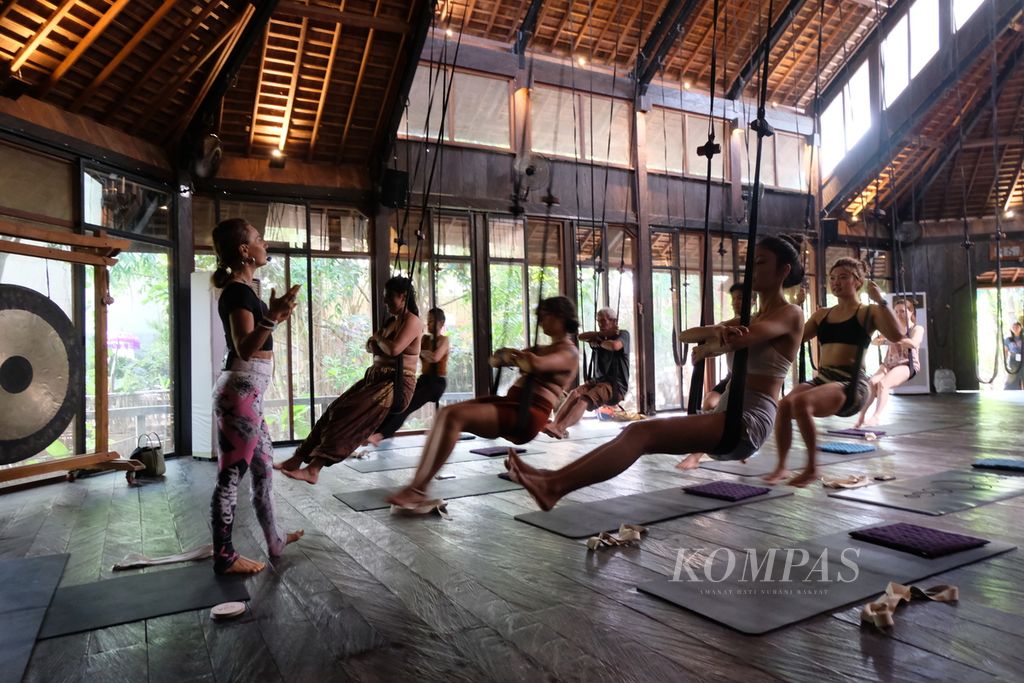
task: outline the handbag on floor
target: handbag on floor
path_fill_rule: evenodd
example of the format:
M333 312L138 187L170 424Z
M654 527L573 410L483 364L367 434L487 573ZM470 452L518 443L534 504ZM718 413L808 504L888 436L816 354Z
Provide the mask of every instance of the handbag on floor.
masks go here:
M136 447L128 458L141 461L146 468L140 474L144 476L155 477L164 476L166 469L165 459L162 449L162 442L158 434L154 433L140 435Z

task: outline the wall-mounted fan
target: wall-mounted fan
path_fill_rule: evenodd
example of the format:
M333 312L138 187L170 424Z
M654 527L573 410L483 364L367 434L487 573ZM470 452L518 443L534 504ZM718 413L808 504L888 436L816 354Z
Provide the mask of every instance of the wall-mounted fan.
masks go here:
M897 227L894 234L894 238L902 244L911 244L920 239L923 233L922 227L918 222L912 221L903 221Z
M204 179L213 178L218 171L223 155L221 141L216 134L210 133L202 136L194 145L191 163L191 171L197 178Z
M551 162L546 158L535 153L518 157L514 164L514 188L512 212L517 215L523 212L521 204L529 199L531 194L535 197L540 193L544 193L540 201L550 205L557 204L558 200L547 191L551 178Z

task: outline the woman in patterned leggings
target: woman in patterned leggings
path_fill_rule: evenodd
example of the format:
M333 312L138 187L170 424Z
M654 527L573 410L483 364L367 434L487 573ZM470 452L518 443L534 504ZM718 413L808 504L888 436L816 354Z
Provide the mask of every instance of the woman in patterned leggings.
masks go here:
M219 449L218 476L212 499L212 523L214 550L214 572L219 573L255 573L264 569L265 564L242 556L233 548L232 533L239 482L248 470L252 472L252 503L272 557L280 555L286 545L301 538L303 530L282 534L275 523L272 484L272 444L267 425L263 417L262 401L272 376L273 328L289 317L296 305L297 284L279 299L272 289L269 308L252 289L253 272L268 261L265 242L257 231L242 218L223 220L212 233L218 268L212 278L214 286L222 290L218 306L228 348L224 368L214 389L214 408Z

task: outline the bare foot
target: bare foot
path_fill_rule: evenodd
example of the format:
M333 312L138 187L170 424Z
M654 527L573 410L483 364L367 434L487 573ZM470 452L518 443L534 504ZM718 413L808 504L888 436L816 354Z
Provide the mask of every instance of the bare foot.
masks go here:
M698 468L701 460L704 454L702 453L692 453L676 465L676 468L682 470L690 470Z
M286 472L297 470L303 462L301 457L293 456L283 461L273 463L273 469Z
M802 488L818 480L818 474L815 469L808 469L789 481L788 484L792 486Z
M513 464L510 460L511 457L515 457L514 465L517 470L534 476L545 476L548 470L542 470L531 466L522 461L514 448L508 448L508 456L504 462L506 469L511 471Z
M429 500L425 492L410 486L408 486L389 496L385 499L387 503L406 509L415 509L421 506Z
M304 536L304 530L299 530L289 532L286 536L286 545L296 542Z
M288 477L296 480L303 481L312 485L316 484L318 480L319 468L315 468L307 467L307 468L291 470L285 469L283 470L283 474Z
M552 495L547 485L546 478L541 470L536 470L529 468L532 472L526 471L518 457L514 452L510 452L506 465L509 469L510 478L523 486L542 510L547 511L551 510L559 498Z
M547 435L556 439L562 439L566 437L566 432L556 426L554 422L549 422L542 431Z
M265 568L265 564L239 555L235 562L222 572L224 574L254 574L260 572Z
M791 473L784 469L777 468L770 473L762 476L762 480L766 483L772 485L777 484L789 477Z
M859 429L863 424L864 426L864 420L862 419L858 419L855 423L853 427L853 429Z
M872 416L871 418L865 419L861 424L865 427L877 426L879 424L879 420L877 416Z
M369 444L376 447L386 438L382 434L378 433L374 433L368 437L364 445Z

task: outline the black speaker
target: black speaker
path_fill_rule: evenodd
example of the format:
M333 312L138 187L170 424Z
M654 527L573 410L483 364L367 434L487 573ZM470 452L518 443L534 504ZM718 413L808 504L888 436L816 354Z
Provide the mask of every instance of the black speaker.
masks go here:
M838 241L839 231L839 223L838 219L832 218L825 218L821 220L822 239L823 245L827 245L835 243Z
M381 186L381 205L392 208L404 208L406 204L406 198L408 191L408 173L395 169L386 169L383 176Z

